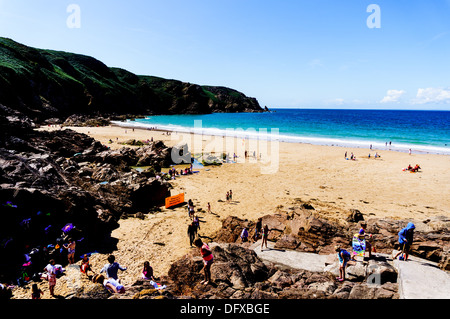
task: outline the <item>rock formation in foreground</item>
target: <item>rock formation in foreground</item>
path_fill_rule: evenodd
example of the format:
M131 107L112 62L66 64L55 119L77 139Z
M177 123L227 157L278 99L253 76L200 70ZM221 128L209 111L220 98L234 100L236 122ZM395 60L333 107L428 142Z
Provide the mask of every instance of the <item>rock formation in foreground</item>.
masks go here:
M170 185L156 176L162 167L168 167L171 163L171 149L159 141L151 142L139 149L124 147L118 150L112 150L86 135L69 130L42 132L34 130L33 122L27 117L19 112L0 105L0 211L2 218L0 225L0 281L17 283L17 279L33 276L42 270L50 258L56 259L57 263L65 264L65 251L58 248L71 237L76 240L78 253L106 250L111 251L114 247L102 247L103 243L108 241L111 231L118 226L117 222L123 215L140 213L145 214L159 207L170 194ZM148 168L141 172L131 168L140 163ZM70 224L70 232L63 233L62 228Z

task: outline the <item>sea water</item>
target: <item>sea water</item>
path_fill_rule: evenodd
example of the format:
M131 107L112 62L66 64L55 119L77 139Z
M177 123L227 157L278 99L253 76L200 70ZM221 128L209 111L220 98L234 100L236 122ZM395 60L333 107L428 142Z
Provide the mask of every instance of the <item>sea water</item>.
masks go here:
M304 143L350 147L381 149L387 149L408 152L410 148L414 152L442 154L450 155L450 111L374 110L298 109L276 109L272 112L258 113L219 113L203 115L169 115L149 116L144 119L114 123L123 126L145 128L155 128L161 130L200 133L209 135L232 136L250 138L278 140L284 142Z

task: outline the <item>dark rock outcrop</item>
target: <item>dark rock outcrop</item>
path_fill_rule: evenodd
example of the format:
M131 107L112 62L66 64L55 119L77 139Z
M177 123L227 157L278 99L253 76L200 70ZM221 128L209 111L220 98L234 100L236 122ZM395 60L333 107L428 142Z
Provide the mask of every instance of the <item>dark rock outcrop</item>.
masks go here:
M0 225L0 273L6 282L15 281L20 274L25 272L29 275L42 270L51 255L63 265L67 261L54 247L58 240L66 241L69 236L62 236L62 228L68 224L72 224L75 230L69 235L77 240L77 254L97 250L109 239L111 230L118 226L117 222L122 216L138 213L146 213L163 204L166 197L170 195L170 185L155 175L162 165L169 165L171 149L166 147L163 143L155 142L148 147L152 152L152 159L147 162L151 169L141 172L131 169L130 166L136 165L145 154L130 148L124 148L117 151L112 150L86 135L67 130L49 132L33 130L33 122L25 115L0 105L0 123L3 130L0 139L0 211L2 218ZM33 249L39 251L39 259L36 254L30 266L22 270L20 265L28 263L30 254Z

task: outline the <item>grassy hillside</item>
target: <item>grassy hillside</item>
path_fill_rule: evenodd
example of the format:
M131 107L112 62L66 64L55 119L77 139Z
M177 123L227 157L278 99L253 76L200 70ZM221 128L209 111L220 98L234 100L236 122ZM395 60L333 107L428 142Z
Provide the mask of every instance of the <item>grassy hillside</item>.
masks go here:
M119 68L112 68L92 57L65 52L32 48L6 38L0 38L0 103L20 111L38 122L50 118L64 119L73 114L132 114L136 115L159 114L186 114L221 112L258 112L263 111L256 99L247 97L238 91L223 87L203 86L151 76L140 76Z

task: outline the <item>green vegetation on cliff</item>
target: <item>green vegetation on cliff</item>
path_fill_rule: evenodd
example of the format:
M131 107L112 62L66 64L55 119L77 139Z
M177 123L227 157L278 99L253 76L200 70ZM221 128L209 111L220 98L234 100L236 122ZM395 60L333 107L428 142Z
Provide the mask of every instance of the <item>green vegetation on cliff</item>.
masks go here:
M0 103L16 109L35 120L40 121L50 118L59 118L63 120L73 114L103 115L108 114L131 114L138 115L161 114L206 114L214 112L262 112L261 108L256 98L250 98L235 90L223 87L205 86L151 76L141 76L119 68L109 67L97 59L83 55L58 51L31 48L6 38L0 38Z

